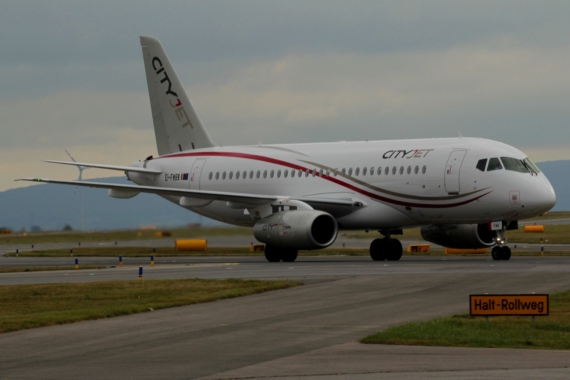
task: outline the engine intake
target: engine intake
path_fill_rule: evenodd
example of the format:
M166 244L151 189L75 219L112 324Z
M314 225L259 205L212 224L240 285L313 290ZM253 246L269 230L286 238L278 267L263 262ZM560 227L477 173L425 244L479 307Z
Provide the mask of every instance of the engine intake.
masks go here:
M425 226L421 228L421 235L425 240L445 247L454 248L472 249L490 247L495 245L495 236L494 232L489 230L488 224L457 224L455 225L435 225Z
M295 210L293 211L285 211L279 212L261 220L255 224L253 230L255 238L259 241L269 245L286 248L305 249L318 249L325 248L332 244L336 239L338 232L338 227L335 219L329 214L323 211L309 210Z

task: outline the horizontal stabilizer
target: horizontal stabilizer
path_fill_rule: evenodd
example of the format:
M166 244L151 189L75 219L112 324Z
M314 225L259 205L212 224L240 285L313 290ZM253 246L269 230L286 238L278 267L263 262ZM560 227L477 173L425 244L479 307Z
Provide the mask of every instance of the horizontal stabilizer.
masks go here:
M100 164L95 164L75 162L60 161L50 160L44 160L44 162L61 164L77 166L83 167L98 168L102 169L122 171L129 172L134 172L152 174L161 174L162 171L143 168L127 166L106 165Z

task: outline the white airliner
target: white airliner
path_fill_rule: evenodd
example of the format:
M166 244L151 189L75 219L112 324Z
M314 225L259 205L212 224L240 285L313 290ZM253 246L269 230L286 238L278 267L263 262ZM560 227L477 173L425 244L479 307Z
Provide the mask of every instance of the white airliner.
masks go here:
M55 163L124 171L128 179L137 185L126 185L28 178L22 180L110 189L107 195L117 198L130 198L140 193L153 193L196 213L230 224L253 227L255 238L266 244L265 257L269 262L295 261L299 249L319 249L327 247L335 241L339 230L377 230L384 238L373 240L369 248L372 260L399 260L402 254L402 245L393 235L403 234L401 229L420 226L425 240L447 247L464 248L494 247L491 254L495 260L508 260L511 255L504 236L506 230L518 228L518 220L542 214L552 208L556 201L555 192L546 177L523 152L506 144L486 139L458 138L218 147L213 143L197 114L159 41L151 37L140 37L159 157L150 156L127 167L74 162L50 161Z

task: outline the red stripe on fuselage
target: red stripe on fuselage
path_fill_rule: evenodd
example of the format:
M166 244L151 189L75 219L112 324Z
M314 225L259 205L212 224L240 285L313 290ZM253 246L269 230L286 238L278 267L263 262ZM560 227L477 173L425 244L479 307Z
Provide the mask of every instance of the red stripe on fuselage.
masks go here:
M258 155L230 152L202 152L200 153L178 153L165 156L161 156L154 159L176 158L185 157L230 157L254 160L266 162L291 168L297 170L301 170L312 174L313 170L302 166L273 158ZM472 199L456 203L440 205L430 204L413 203L396 200L377 195L368 191L347 183L341 181L333 177L324 175L319 177L327 180L361 194L377 200L401 206L424 208L447 208L461 206L472 202L492 192L490 191Z

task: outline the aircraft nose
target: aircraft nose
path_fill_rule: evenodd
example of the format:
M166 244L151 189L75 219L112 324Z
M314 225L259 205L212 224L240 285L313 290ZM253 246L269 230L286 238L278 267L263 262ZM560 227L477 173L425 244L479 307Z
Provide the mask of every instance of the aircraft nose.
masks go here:
M539 207L547 211L553 208L556 203L557 198L554 190L552 186L546 177L542 173L542 186L540 186L540 192L538 196L537 203L539 203Z

